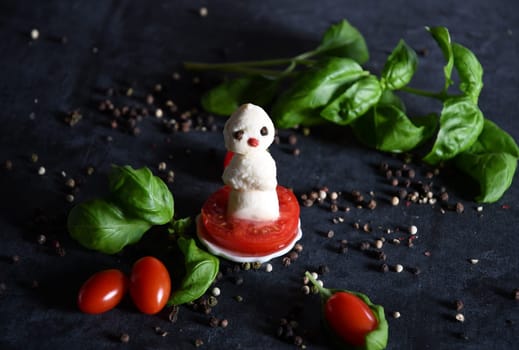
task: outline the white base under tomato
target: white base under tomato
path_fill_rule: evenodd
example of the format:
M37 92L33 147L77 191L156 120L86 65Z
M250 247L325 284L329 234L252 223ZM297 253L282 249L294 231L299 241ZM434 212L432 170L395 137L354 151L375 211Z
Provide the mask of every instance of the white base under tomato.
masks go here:
M269 261L275 258L286 254L291 251L294 246L298 240L302 238L302 231L300 225L300 221L299 219L298 231L294 239L287 245L281 249L273 252L266 255L247 255L236 251L232 251L228 249L219 246L212 242L210 242L202 237L199 233L200 231L201 220L199 215L196 219L197 231L197 235L199 239L207 248L212 254L219 256L232 261L241 263L246 262L255 262L264 263Z

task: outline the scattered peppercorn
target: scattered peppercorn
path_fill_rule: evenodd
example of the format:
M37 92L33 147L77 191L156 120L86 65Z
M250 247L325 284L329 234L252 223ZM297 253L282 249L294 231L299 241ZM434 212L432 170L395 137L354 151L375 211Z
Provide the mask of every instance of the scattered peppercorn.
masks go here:
M359 249L362 251L368 250L370 247L370 243L366 241L364 241L360 243Z
M122 333L120 337L120 341L123 343L128 343L130 341L130 337L129 334L125 333Z
M322 275L328 273L329 271L329 267L326 265L320 265L318 268L318 274Z
M218 326L220 322L220 320L219 319L215 317L211 317L209 320L209 326L213 328L219 327Z
M39 38L40 34L38 29L32 29L30 33L30 38L35 41L36 40Z
M6 160L4 163L4 168L7 170L12 170L13 166L13 164L11 160Z
M43 234L39 234L41 235L38 235L37 239L37 243L41 245L45 244L46 242L46 236Z
M207 17L208 15L208 9L206 7L202 7L199 9L199 13L200 17Z
M464 322L465 320L465 318L463 314L459 313L458 312L455 316L455 319L459 322Z

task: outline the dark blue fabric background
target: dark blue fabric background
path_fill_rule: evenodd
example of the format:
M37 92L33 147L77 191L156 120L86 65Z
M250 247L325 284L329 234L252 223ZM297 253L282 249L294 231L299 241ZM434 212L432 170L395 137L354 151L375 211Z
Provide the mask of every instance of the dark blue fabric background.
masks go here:
M215 76L181 71L181 61L229 61L291 56L316 47L325 28L345 17L364 34L372 55L367 67L378 74L396 42L403 37L414 49L428 52L421 60L412 86L435 89L442 85L442 56L423 26L447 25L454 40L474 50L484 68L484 87L479 104L486 117L497 123L519 141L518 103L519 87L519 4L515 1L344 1L332 0L310 1L5 1L0 2L0 162L12 160L13 170L0 169L0 281L6 288L0 292L0 349L192 349L196 338L204 340L203 349L290 349L296 346L276 337L277 321L301 305L298 328L310 350L328 348L321 329L318 298L300 293L302 273L328 264L330 272L322 276L326 286L361 291L386 308L390 328L389 349L514 349L519 341L519 304L511 295L519 285L519 258L517 252L517 229L519 222L519 200L518 177L500 202L483 206L483 213L476 212L477 204L470 200L471 185L459 173L446 171L435 181L448 187L451 203L464 202L466 212L441 214L439 206L419 205L391 207L388 202L393 190L377 169L380 162L401 163L391 156L364 148L346 130L329 127L316 128L307 138L299 134L300 157L292 156L288 144L274 145L270 151L278 163L278 181L300 195L322 185L346 193L356 189L366 193L374 190L379 205L375 211L353 209L339 226L331 222L336 215L321 207L301 208L304 250L297 261L287 268L276 258L273 272L255 271L240 272L245 283L235 286L232 273L217 284L223 292L212 314L230 321L226 329L208 327L208 316L182 306L177 323L169 323L166 313L149 317L138 313L129 301L104 315L92 316L80 313L74 302L81 283L98 270L116 267L128 272L138 256L155 255L165 260L179 283L182 259L164 251L165 228L150 232L139 244L111 257L84 249L68 237L64 221L70 208L61 172L83 180L76 203L104 193L107 173L111 163L150 167L156 173L159 162L165 161L175 173L175 181L169 186L174 195L178 217L196 214L206 198L221 185L221 161L225 152L221 132L166 133L155 117L146 118L140 125L142 132L136 137L109 127L109 119L96 108L110 86L120 91L132 87L135 92L129 103L145 96L159 82L165 87L160 99L173 99L182 111L197 106L202 92L210 85ZM378 272L379 261L355 248L358 242L384 236L380 227L401 228L413 224L420 229L413 248L386 244L387 263L421 268L421 274ZM422 99L406 97L409 113L416 115L439 109L438 104ZM67 113L78 108L84 118L73 128L63 123ZM453 301L463 299L465 323L455 322ZM349 253L340 256L335 250L337 238L353 242ZM353 222L370 223L375 229L373 233L360 233L352 228ZM51 244L58 239L67 253L61 258ZM41 32L38 40L32 42L28 33L35 27ZM120 333L130 334L129 344L119 344ZM197 14L200 7L207 6L209 15L203 19ZM42 246L35 242L40 233L50 240ZM155 326L169 332L164 338L155 333ZM322 233L334 229L335 237L327 240ZM173 71L182 73L181 81L172 80ZM422 165L413 165L422 176L427 169ZM94 175L85 175L85 167L94 166ZM47 169L44 177L36 174L40 165ZM203 81L199 85L191 82L196 75ZM39 155L36 163L30 162L33 152ZM395 311L402 313L398 320L390 315ZM480 259L476 265L468 263L469 258ZM236 295L244 296L242 304L235 301ZM222 270L234 265L222 261ZM224 119L215 120L220 129ZM45 220L35 220L43 212Z

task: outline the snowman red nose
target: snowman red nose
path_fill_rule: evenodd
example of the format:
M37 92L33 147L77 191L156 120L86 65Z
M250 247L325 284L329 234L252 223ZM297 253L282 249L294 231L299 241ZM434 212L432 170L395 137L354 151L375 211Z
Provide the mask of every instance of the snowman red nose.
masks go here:
M257 147L259 144L259 140L255 138L249 138L247 141L248 145L252 147Z

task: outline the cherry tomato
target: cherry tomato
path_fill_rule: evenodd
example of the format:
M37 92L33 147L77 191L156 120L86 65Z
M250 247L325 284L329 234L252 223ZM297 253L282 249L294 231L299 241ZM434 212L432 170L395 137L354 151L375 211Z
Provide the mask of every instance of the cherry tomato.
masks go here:
M265 223L227 217L227 207L228 199L231 188L228 186L224 186L208 198L201 211L201 225L199 234L205 239L216 244L221 247L232 251L250 255L260 256L277 251L292 243L298 232L300 207L293 192L281 186L277 186L277 191L281 216L276 221Z
M377 328L378 322L372 311L366 303L358 297L350 293L344 292L336 292L326 301L325 308L325 317L333 331L343 340L347 343L356 346L360 346L365 345L365 339L367 334Z
M78 306L82 312L90 314L97 314L105 312L115 307L122 299L128 288L128 279L122 272L116 269L110 269L108 270L100 271L89 278L82 286L79 291L78 298Z
M140 311L146 314L155 314L162 310L169 298L171 289L171 283L170 276L167 269L161 261L151 256L147 256L140 259L134 263L130 278L130 294L134 303Z
M232 159L234 155L234 153L228 150L225 156L223 164L224 168L226 168L228 166Z

